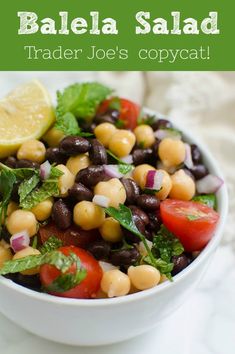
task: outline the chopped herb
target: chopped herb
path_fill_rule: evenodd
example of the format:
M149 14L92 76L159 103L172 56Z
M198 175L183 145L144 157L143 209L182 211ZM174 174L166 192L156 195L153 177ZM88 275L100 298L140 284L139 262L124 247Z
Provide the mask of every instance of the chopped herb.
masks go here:
M216 196L215 194L208 194L206 195L201 195L195 196L192 200L192 201L199 202L208 206L216 210L217 205Z
M138 119L137 124L140 125L144 124L152 126L151 125L156 121L156 117L154 115L148 116L149 115L145 116L140 116Z
M173 263L170 263L165 261L160 258L155 259L155 262L153 263L149 256L144 256L146 257L143 257L142 261L157 268L160 272L162 274L166 275L166 277L170 280L172 280L171 271L172 271L174 266Z
M189 215L189 214L186 216L189 221L192 221L200 219L200 216L196 215Z
M125 126L125 122L123 120L119 119L117 119L116 123L115 121L115 126L119 129L126 127Z
M119 111L121 110L121 105L120 98L118 97L112 97L112 99L110 101L109 105L109 109Z
M62 293L69 290L74 288L76 286L81 283L82 279L83 281L87 274L86 269L82 268L78 268L80 269L74 273L70 273L62 274L59 276L51 283L46 286L46 290L52 292L58 293Z
M51 172L49 178L44 181L41 186L38 187L32 190L20 203L21 208L29 210L41 202L52 196L56 197L57 196L59 195L58 178L64 173L55 167L51 167Z
M13 189L14 184L16 183L16 178L12 171L7 169L2 169L0 175L0 191L1 199L2 199L0 203L0 231L1 229L2 219L4 222L7 214L7 209Z
M39 183L40 181L39 173L38 170L34 172L36 173L28 179L24 180L20 185L18 191L18 192L20 199L20 204L22 204L24 200L32 191Z
M36 249L37 247L38 241L38 237L36 236L38 235L34 236L32 244L32 248Z
M143 190L144 195L145 194L154 195L162 189L161 187L159 190L155 189L146 188L144 189Z
M125 175L129 173L133 170L133 166L132 165L124 164L119 164L118 167L119 172Z
M40 252L43 254L50 252L57 249L63 245L62 241L55 236L53 236L53 235L49 237L47 241L46 240L40 248Z
M127 163L126 163L120 159L114 154L109 150L108 149L106 150L108 155L112 157L117 163L122 165L133 166L131 165Z

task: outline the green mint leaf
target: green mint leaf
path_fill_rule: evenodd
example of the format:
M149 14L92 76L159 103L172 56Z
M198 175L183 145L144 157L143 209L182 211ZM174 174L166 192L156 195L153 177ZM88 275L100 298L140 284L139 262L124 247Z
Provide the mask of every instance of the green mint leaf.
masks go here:
M171 271L173 270L174 264L165 261L160 258L156 259L155 257L155 262L153 263L149 256L145 256L143 259L143 262L153 266L157 268L160 272L162 274L166 275L169 280L172 280Z
M53 236L53 235L49 237L47 241L46 240L40 248L40 252L43 254L50 252L59 248L63 245L62 241L55 236Z
M109 150L107 149L106 151L109 156L119 164L122 165L133 166L129 164L124 162L120 159L114 154Z
M87 273L85 269L81 269L75 273L71 273L63 274L59 276L50 284L46 287L46 290L50 292L61 293L62 293L71 289L80 284L82 280L86 277Z
M192 201L199 202L206 205L211 208L215 209L216 211L217 205L216 195L214 194L208 194L206 195L201 195L195 196L192 200Z
M109 105L109 109L114 110L120 111L121 109L121 102L119 97L113 97L110 101Z
M51 167L51 172L49 178L44 181L41 186L38 187L32 190L32 192L27 195L20 203L20 207L24 209L30 210L31 209L38 204L52 196L55 197L59 195L58 178L64 173L55 167Z
M171 261L172 256L177 256L183 253L184 252L184 248L183 246L177 238L168 230L166 228L163 224L160 229L154 237L153 240L153 246L152 251L155 256L160 258L164 261L168 263L172 262Z
M125 127L125 122L123 120L119 119L117 119L115 123L115 126L119 129L121 129Z
M140 125L144 124L148 125L152 125L156 120L156 117L154 115L148 116L150 115L144 116L141 115L138 119L137 124Z
M187 219L190 221L192 221L200 219L200 216L196 215L188 215L190 214L186 215Z
M43 256L41 255L33 255L22 258L4 262L4 264L2 268L0 270L0 275L5 275L10 273L14 273L21 272L25 270L32 269L32 268L40 266L42 264Z
M133 170L133 166L129 164L130 165L126 164L119 164L118 167L119 172L125 175L129 173Z
M69 112L68 112L63 115L58 116L56 119L55 128L63 132L66 136L69 135L73 135L77 136L80 135L81 131L81 130L78 123L76 118L73 113Z
M20 185L18 191L18 192L20 199L20 205L23 201L32 191L38 184L40 181L40 179L38 171L33 176L28 179L23 181Z
M0 195L1 199L0 206L0 232L1 230L2 219L5 222L7 211L7 209L10 199L14 184L16 183L16 179L15 175L10 171L12 170L6 169L5 168L1 170L0 175Z
M99 105L103 101L111 94L112 90L101 84L94 82L89 83L82 83L84 84L77 83L73 85L69 86L62 92L57 92L57 107L56 111L58 116L62 116L68 112L73 113L76 118L81 118L86 119L93 118Z

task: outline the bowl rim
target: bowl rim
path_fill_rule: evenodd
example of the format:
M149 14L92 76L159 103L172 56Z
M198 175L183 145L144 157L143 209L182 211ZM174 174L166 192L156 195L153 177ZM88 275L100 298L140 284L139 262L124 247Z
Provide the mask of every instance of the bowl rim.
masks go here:
M98 307L115 306L121 304L126 304L137 301L146 300L150 297L158 294L167 290L168 288L173 287L184 280L192 272L216 249L222 237L222 232L226 219L228 211L228 195L225 182L217 193L220 218L214 235L212 238L196 259L187 267L175 276L173 282L166 281L153 288L124 296L115 298L95 299L80 299L59 297L48 294L35 291L15 283L11 280L0 275L0 285L6 286L9 289L33 299L48 303L52 303L55 305L60 305L78 307ZM173 124L174 128L179 129L183 134L183 135L188 142L197 144L202 152L203 157L206 161L206 165L209 165L209 170L225 181L222 173L215 159L212 155L207 146L201 141L199 137L194 138L191 132L188 132L186 128L179 123L176 123L168 117L148 108L144 108L145 113L153 115L158 119L169 119Z

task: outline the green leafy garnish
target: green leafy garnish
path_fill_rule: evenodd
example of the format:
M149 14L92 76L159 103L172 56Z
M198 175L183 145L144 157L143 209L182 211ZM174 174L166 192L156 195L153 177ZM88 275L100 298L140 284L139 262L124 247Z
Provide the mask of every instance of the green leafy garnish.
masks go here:
M28 179L27 179L20 184L18 191L18 193L20 197L20 204L22 204L24 200L32 191L38 184L40 181L39 172L37 171L35 171L35 174L31 177Z
M83 84L77 83L73 85L69 86L62 92L57 92L57 105L56 112L58 116L62 116L68 112L73 113L76 118L81 118L86 119L93 118L100 103L105 100L107 96L111 94L112 90L101 84L94 82L84 83Z
M36 249L37 247L38 241L38 237L36 234L33 239L32 246L32 248Z
M82 132L77 120L73 113L69 112L68 112L61 116L58 115L56 121L55 125L54 125L56 129L61 130L66 136L69 135L88 137L93 135L90 133Z
M172 256L176 256L180 255L184 252L184 248L183 246L177 238L163 225L162 225L160 229L154 237L153 240L153 245L152 252L153 252L155 256L159 257L164 261L168 263L171 261Z
M127 207L124 205L120 204L118 209L111 207L105 209L105 212L110 216L117 220L123 227L131 232L140 238L144 245L148 255L143 259L146 263L150 264L158 269L163 274L167 274L165 275L170 276L168 273L173 269L173 265L169 266L164 260L155 258L155 257L151 251L146 241L145 236L140 233L133 220L131 210ZM168 270L172 267L170 271Z
M22 258L4 262L4 264L2 268L0 270L0 275L5 275L10 273L14 273L21 272L25 270L31 269L39 266L44 263L42 263L43 258L42 255L33 255Z
M147 188L143 189L143 193L145 194L154 195L162 189L162 186L159 190L155 189L153 189Z
M119 164L118 167L119 172L125 175L129 173L133 170L133 166L132 165L124 164Z
M106 150L108 155L112 157L118 164L131 166L133 165L131 165L127 163L126 163L120 159L114 154L109 150L108 149Z
M154 115L148 116L142 116L142 115L138 118L137 123L139 125L145 124L147 125L151 125L156 121L156 117Z
M215 209L216 211L217 204L216 195L214 194L208 194L206 195L201 195L195 196L192 200L192 201L199 202L206 205L211 208Z
M115 126L119 129L121 129L125 127L125 122L123 120L119 119L117 119L115 123Z
M4 169L3 169L0 174L0 191L1 199L2 199L0 203L0 227L1 229L2 220L4 221L6 217L8 204L9 204L10 199L14 184L16 183L16 179L15 175L10 171L12 170Z
M40 252L43 254L50 252L57 249L63 245L62 241L55 236L53 236L53 235L49 237L47 241L46 240L40 248Z
M20 207L24 209L30 210L31 209L39 203L45 200L50 197L54 196L55 197L59 195L58 178L64 173L55 167L51 167L51 172L49 178L44 181L41 186L39 186L34 189L28 194L26 196L23 200L20 201Z
M145 256L143 259L144 262L157 268L160 272L162 274L166 275L169 280L172 280L171 271L172 271L174 266L173 263L170 263L165 261L160 258L157 258L156 257L154 265L153 263L149 256Z
M112 99L110 101L109 106L108 108L112 110L115 110L120 111L121 109L121 102L119 97L112 97Z

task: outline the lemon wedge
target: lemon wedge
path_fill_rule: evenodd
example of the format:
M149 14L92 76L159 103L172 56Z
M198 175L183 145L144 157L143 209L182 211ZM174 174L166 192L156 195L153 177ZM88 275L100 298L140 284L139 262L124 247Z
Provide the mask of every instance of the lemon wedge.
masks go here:
M36 80L22 85L18 87L5 97L4 99L0 100L0 158L3 158L15 153L21 144L27 140L40 138L48 129L54 121L55 116L50 97L48 92L42 84Z

